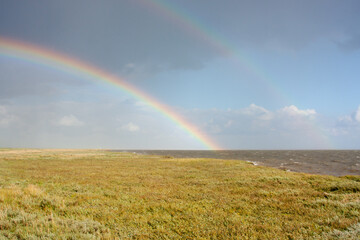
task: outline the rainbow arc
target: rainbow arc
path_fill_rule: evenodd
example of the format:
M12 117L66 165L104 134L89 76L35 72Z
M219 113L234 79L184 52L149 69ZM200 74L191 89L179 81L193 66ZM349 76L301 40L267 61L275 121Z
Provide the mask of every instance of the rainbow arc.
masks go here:
M149 105L177 125L204 145L207 149L214 150L221 150L220 146L197 127L184 119L184 118L165 104L159 101L145 92L121 78L107 72L106 71L88 63L67 55L31 44L15 40L15 39L0 37L0 54L13 57L44 65L49 67L76 74L80 74L91 78L91 79L109 84L117 88L139 100Z

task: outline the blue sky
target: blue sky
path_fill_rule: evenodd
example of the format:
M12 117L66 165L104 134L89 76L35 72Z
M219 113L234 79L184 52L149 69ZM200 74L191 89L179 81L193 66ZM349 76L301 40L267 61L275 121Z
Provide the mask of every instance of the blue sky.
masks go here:
M0 0L0 36L15 39L73 56L118 76L169 106L225 149L358 149L360 145L360 98L358 93L360 88L360 28L360 3L356 1L234 1L215 1L203 0L195 1L116 0L100 1L10 1ZM84 76L73 75L22 60L10 58L0 52L0 147L7 147L157 149L204 149L203 145L180 128L150 107L118 89L102 83L96 83ZM225 48L231 49L230 54L224 54L214 46L214 42Z

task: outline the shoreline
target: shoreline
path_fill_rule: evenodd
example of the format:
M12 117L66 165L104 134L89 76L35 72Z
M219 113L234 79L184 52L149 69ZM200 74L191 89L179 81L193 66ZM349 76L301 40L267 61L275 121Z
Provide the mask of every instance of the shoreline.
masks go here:
M353 175L357 176L360 175L360 150L219 150L215 151L209 150L108 150L115 152L128 152L140 154L151 155L170 156L176 158L208 158L230 160L240 160L250 162L254 165L258 165L262 166L271 167L287 171L313 174L339 176Z

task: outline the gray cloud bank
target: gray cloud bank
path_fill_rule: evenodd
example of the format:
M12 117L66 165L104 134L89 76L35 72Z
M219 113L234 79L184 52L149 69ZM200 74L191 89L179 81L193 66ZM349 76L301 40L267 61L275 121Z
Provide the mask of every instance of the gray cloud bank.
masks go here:
M258 48L285 48L296 49L321 39L338 43L339 47L358 50L360 31L356 24L360 21L360 2L355 0L286 1L282 0L268 1L264 0L250 1L217 1L211 0L168 2L173 6L166 15L147 4L147 0L103 1L53 1L36 0L32 1L0 1L0 35L17 38L73 55L103 67L113 72L119 71L123 74L136 71L151 73L168 69L195 69L200 67L208 60L220 55L211 45L211 35L218 36L226 42L236 42L239 48L252 46Z

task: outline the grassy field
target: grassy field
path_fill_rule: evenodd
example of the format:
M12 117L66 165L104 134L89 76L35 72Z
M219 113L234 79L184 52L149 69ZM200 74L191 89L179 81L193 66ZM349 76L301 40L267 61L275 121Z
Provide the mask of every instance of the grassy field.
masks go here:
M360 239L360 177L342 177L322 176L288 172L271 168L255 166L243 161L207 159L177 159L164 156L144 156L127 153L119 153L96 150L52 150L0 149L0 239Z

